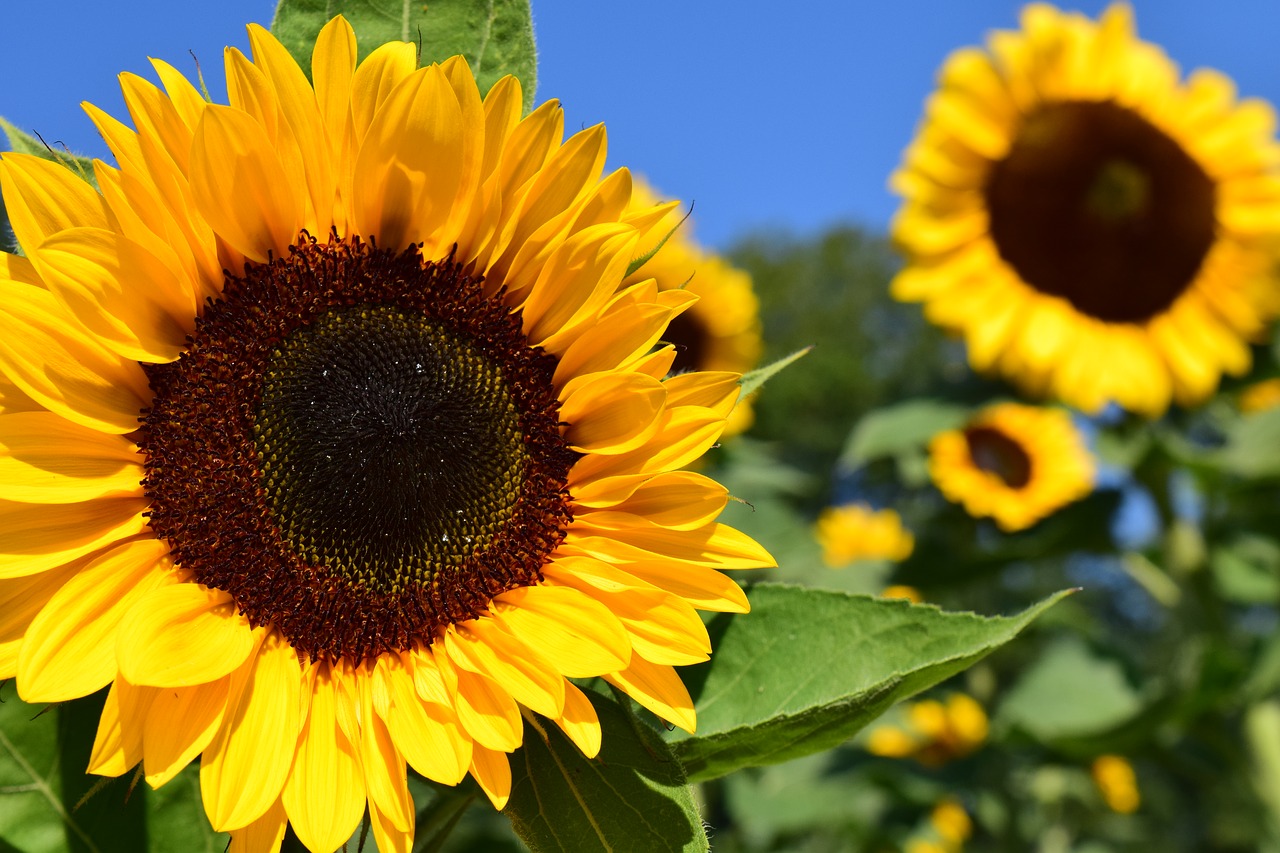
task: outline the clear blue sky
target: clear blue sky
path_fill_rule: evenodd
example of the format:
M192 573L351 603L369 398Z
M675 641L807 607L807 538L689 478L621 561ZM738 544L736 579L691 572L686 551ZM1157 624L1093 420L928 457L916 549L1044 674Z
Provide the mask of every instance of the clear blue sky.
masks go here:
M979 43L988 29L1015 27L1020 3L991 0L803 0L793 3L710 0L649 0L643 3L532 0L541 60L538 99L560 98L572 129L604 121L609 129L611 166L627 165L651 177L669 196L696 200L696 232L705 243L724 247L749 230L768 228L803 234L846 220L884 230L896 204L884 184L910 137L941 61L955 47ZM160 56L186 72L193 68L188 49L199 57L216 98L220 96L222 46L246 47L245 22L270 23L273 0L224 0L220 2L5 2L5 45L0 51L0 114L21 127L98 157L108 153L77 104L87 99L127 119L115 77L123 69L151 76L146 56ZM1139 32L1162 45L1184 69L1211 66L1233 75L1242 93L1280 102L1280 4L1273 0L1136 0ZM1066 6L1094 15L1107 4L1090 0Z

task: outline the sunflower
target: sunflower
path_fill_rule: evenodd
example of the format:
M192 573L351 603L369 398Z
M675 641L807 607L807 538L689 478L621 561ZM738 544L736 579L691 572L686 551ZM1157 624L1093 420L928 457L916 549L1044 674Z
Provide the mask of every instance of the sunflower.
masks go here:
M1130 814L1137 811L1141 803L1141 796L1138 786L1136 774L1131 763L1123 757L1111 754L1099 756L1091 765L1090 772L1103 800L1111 810L1121 814Z
M1238 395L1238 406L1243 413L1250 414L1268 410L1280 406L1280 376L1258 381L1246 387Z
M697 609L745 612L745 595L720 569L774 565L760 545L717 521L727 491L704 476L680 470L715 442L739 395L737 374L693 371L666 379L676 350L655 345L689 297L662 292L651 280L618 290L628 263L658 241L666 208L632 208L628 171L602 176L606 134L596 126L564 140L561 108L549 101L521 119L521 84L506 77L483 98L462 58L418 69L414 44L388 43L357 64L354 31L339 17L321 31L312 60L313 84L268 31L250 25L252 58L226 51L229 105L210 104L171 66L156 62L163 89L127 73L121 82L135 130L88 105L119 166L94 163L100 193L59 164L10 153L0 165L0 185L25 257L4 256L0 276L0 514L0 677L14 677L25 702L61 702L110 686L88 769L114 777L140 763L150 785L161 786L198 755L205 811L238 851L278 848L287 822L310 850L338 848L368 813L380 849L408 850L415 825L405 766L446 785L471 775L499 809L512 785L507 755L520 746L529 711L551 719L590 757L602 735L589 698L569 678L601 677L671 724L693 730L693 703L672 666L705 661L711 648Z
M914 545L914 536L904 528L898 513L891 509L875 510L864 504L847 504L836 507L828 507L821 512L814 528L814 534L822 548L824 562L831 567L841 567L862 559L904 560L911 555Z
M692 295L689 309L673 317L662 339L676 346L676 357L671 370L678 372L698 370L744 373L756 367L762 351L759 305L749 274L696 243L689 234L690 224L676 205L668 205L669 209L659 228L662 235L670 235L660 252L623 282L626 287L651 278L661 291L681 291ZM730 416L724 432L726 436L739 434L751 427L753 416L750 400L742 400ZM632 205L637 211L655 207L657 192L639 180L633 191Z
M978 413L963 429L946 431L935 436L929 446L929 468L932 479L947 499L961 504L973 517L992 517L1006 533L1021 530L1092 491L1095 465L1067 411L1008 403L993 405Z
M1097 22L1036 3L1024 9L1021 32L996 32L987 51L970 48L956 52L946 61L923 123L890 184L905 198L892 230L909 263L891 285L896 299L922 302L931 321L963 334L974 369L1002 373L1033 395L1050 395L1093 413L1110 401L1148 416L1159 416L1171 402L1195 404L1214 392L1222 373L1241 374L1250 364L1249 344L1280 309L1280 292L1269 272L1280 227L1280 148L1273 139L1276 118L1270 105L1254 99L1236 103L1232 82L1221 74L1200 69L1180 84L1176 67L1158 47L1136 39L1130 8L1111 6Z

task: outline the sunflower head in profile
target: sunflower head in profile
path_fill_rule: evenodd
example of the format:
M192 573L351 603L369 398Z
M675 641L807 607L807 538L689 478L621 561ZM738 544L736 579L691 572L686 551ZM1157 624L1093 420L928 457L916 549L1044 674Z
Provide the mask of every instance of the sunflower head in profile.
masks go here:
M990 406L973 417L963 429L945 431L934 437L929 446L929 472L935 484L947 499L962 505L972 517L991 517L1006 533L1025 529L1064 506L1089 494L1093 487L1095 464L1067 411L1007 403Z
M210 104L170 65L155 63L163 89L128 73L121 80L133 127L87 106L119 165L94 164L100 192L59 164L9 153L0 165L0 186L25 257L0 256L0 671L28 702L61 702L110 686L89 770L119 776L140 763L149 784L161 786L199 755L202 799L214 828L231 832L233 851L277 849L288 822L308 849L329 852L349 838L367 808L380 849L407 849L415 826L405 766L448 786L471 774L498 808L510 795L509 753L521 746L525 717L546 716L590 757L600 748L600 725L590 700L569 678L601 677L670 723L693 730L693 703L672 666L705 661L711 649L698 610L746 611L743 591L719 570L773 565L752 539L716 521L726 489L684 468L716 441L738 398L738 374L713 370L670 375L676 349L659 345L669 322L693 301L647 280L618 289L629 263L658 241L664 210L632 206L628 171L602 176L606 136L599 126L563 139L563 112L552 101L521 117L521 84L506 77L483 98L463 59L418 68L415 44L387 43L357 64L354 31L338 17L319 34L308 77L268 31L250 26L252 58L226 51L228 105Z
M722 257L704 249L690 235L691 224L682 210L674 204L657 205L658 194L644 182L636 181L631 202L636 211L665 209L666 213L656 228L662 236L670 235L660 251L624 281L624 285L632 285L651 278L661 291L674 291L690 294L690 307L673 318L662 339L675 346L676 356L671 370L678 372L698 370L746 373L757 366L762 353L761 326L758 300L753 289L751 276ZM750 400L742 400L731 414L724 432L725 436L736 435L750 428L754 418Z
M899 561L907 559L914 549L914 537L904 526L897 512L889 508L877 510L866 504L851 503L826 508L820 514L814 528L814 534L822 550L824 563L832 568L844 567L857 560L865 559Z
M1136 39L1129 6L1113 5L1097 22L1036 3L1023 11L1021 32L995 32L986 50L962 49L948 58L917 135L891 185L905 198L892 230L909 263L892 284L897 299L923 302L929 319L964 336L973 367L1005 375L1031 394L1054 397L1092 412L1109 402L1152 417L1163 413L1171 402L1193 404L1213 393L1223 373L1240 374L1250 366L1249 346L1280 308L1280 291L1270 273L1280 224L1280 150L1273 138L1276 120L1271 106L1253 99L1236 104L1233 83L1221 74L1201 70L1180 83L1177 68L1159 48Z

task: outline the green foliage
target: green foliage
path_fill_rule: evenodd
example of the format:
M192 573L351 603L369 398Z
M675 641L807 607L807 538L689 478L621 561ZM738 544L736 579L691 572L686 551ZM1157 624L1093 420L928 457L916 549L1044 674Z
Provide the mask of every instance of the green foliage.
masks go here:
M765 343L764 364L812 345L814 351L759 397L753 436L784 445L785 460L814 472L830 472L854 423L874 408L934 390L943 378L954 381L965 376L961 351L940 332L923 321L917 308L896 303L888 297L888 283L898 263L886 240L847 226L807 240L760 234L739 242L730 253L732 261L752 275L759 300ZM937 375L942 364L945 377Z
M710 662L683 670L698 712L698 734L673 732L668 739L693 780L713 779L744 767L770 764L824 750L843 742L890 706L965 669L1011 639L1061 596L1049 599L1013 618L984 618L971 614L944 613L932 607L797 587L764 584L750 590L751 614L717 617L710 626L715 653Z
M521 80L526 110L532 105L536 87L536 52L528 0L438 0L393 4L372 0L279 0L271 32L288 48L303 69L309 69L312 48L321 29L334 15L343 14L355 29L359 58L363 58L375 48L389 41L410 41L420 44L420 63L427 64L462 54L467 60L483 94L500 78L511 73Z
M741 395L745 397L757 392L765 383L788 367L794 364L810 352L812 348L805 348L745 374L740 381L741 389Z
M681 766L657 733L622 706L588 690L587 694L599 715L603 740L599 758L589 761L553 724L528 715L524 747L512 759L513 785L507 812L517 833L534 853L588 853L592 851L705 851L709 849L702 822Z
M12 696L12 685L6 685L0 705L0 849L14 849L29 853L72 851L79 853L135 853L140 850L176 850L215 853L226 848L227 836L210 830L200 796L197 769L192 767L158 791L150 790L142 781L134 786L131 774L116 780L84 774L83 769L87 764L105 693L53 707L31 706Z
M1039 740L1049 744L1101 734L1115 729L1131 720L1141 711L1143 703L1116 661L1093 654L1077 637L1071 636L1048 647L1037 660L1003 696L998 719L1003 724L1016 727ZM1089 701L1079 701L1086 695Z

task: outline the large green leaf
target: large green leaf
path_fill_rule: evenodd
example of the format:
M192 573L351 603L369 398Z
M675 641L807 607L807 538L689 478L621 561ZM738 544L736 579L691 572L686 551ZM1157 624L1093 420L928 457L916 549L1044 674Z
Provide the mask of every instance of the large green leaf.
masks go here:
M0 706L0 851L19 850L25 853L136 853L143 850L219 853L227 848L228 835L213 832L205 815L200 793L197 767L192 765L159 790L151 790L143 781L134 785L132 773L116 780L84 774L106 691L49 709L24 703L12 696L13 686L4 686Z
M987 618L968 613L946 613L932 606L775 584L761 584L750 590L751 614L717 617L710 626L715 651L708 663L680 670L694 698L699 721L696 736L674 731L667 739L693 781L719 777L743 767L771 764L826 749L843 742L894 703L960 672L1010 640L1065 593L1050 598L1016 616Z
M1096 655L1078 638L1071 636L1052 645L1005 695L996 715L998 724L1015 726L1040 741L1057 742L1100 735L1116 729L1133 719L1145 705L1138 692L1129 684L1119 662Z
M513 780L511 797L505 811L517 833L534 853L607 851L611 853L661 851L708 851L708 844L702 822L680 766L662 739L649 727L616 702L587 691L600 719L603 746L597 758L589 760L553 725L540 718L530 717L523 747L511 757Z
M510 73L521 80L527 110L532 104L536 86L536 51L528 0L432 0L428 2L387 2L383 0L279 0L272 26L273 33L290 51L304 69L309 69L312 49L319 31L334 15L343 14L356 31L359 56L363 58L380 45L390 41L414 41L421 45L420 63L427 64L460 54L467 59L483 94L500 78Z
M140 790L129 796L128 780L110 780L104 784L83 772L102 700L100 696L65 704L55 709L26 704L12 696L12 685L4 688L4 702L0 706L0 840L26 853L69 851L101 853L146 850L145 800ZM84 798L91 788L97 788L95 795Z
M968 407L933 399L915 399L893 406L874 410L862 419L850 435L840 461L848 467L857 467L875 458L898 455L903 452L920 448L939 432L957 427L963 423L970 413Z

